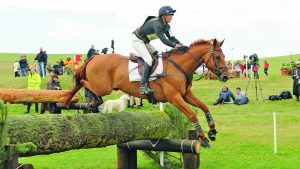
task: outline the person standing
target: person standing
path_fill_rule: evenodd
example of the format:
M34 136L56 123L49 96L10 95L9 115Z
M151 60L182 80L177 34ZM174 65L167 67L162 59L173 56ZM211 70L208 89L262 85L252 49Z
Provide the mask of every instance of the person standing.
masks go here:
M30 72L28 76L28 90L40 90L41 80L41 79L38 73L37 74L37 69L38 68L34 67L30 69ZM30 112L30 108L32 104L33 103L28 103L27 106L27 111L24 113L28 113ZM38 112L38 103L35 103L35 110L37 114Z
M62 90L60 83L58 80L58 76L57 74L53 74L47 84L47 89L50 90ZM57 103L49 103L49 107L48 108L50 113L57 114L61 114L61 109L58 108L56 104Z
M293 70L291 74L293 81L293 95L297 96L296 97L296 101L300 102L299 101L300 89L300 79L299 81L300 77L300 61L296 61L296 68L294 69Z
M20 61L19 62L21 71L21 75L24 76L26 76L26 70L28 65L27 60L25 55L22 55Z
M143 25L134 30L133 33L135 36L132 44L136 52L143 58L144 62L144 69L142 75L140 90L140 94L149 94L154 92L154 90L148 87L148 83L150 72L150 70L153 60L151 55L154 55L154 57L158 57L158 53L156 49L150 44L150 41L159 38L161 42L170 47L174 48L178 48L182 46L179 40L178 40L173 36L171 36L170 32L170 27L169 23L171 22L172 18L176 11L172 7L168 6L164 6L159 9L158 17L152 16L148 16Z
M46 75L46 66L48 57L43 50L42 46L40 49L40 51L37 55L34 60L38 62L39 68L39 73L41 77L45 77Z
M18 60L13 64L15 65L13 65L15 76L13 77L20 77L19 70L20 72L20 64Z
M264 72L266 75L267 76L268 76L268 72L269 64L267 60L265 60L264 63Z
M91 45L91 47L88 52L87 55L87 60L92 56L96 54L96 50L94 49L94 45Z

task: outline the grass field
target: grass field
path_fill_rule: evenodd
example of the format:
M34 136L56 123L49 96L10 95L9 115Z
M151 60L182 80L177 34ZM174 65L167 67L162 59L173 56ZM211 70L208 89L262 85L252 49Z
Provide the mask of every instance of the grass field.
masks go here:
M201 169L295 169L300 168L300 103L294 99L275 101L262 100L268 98L269 95L279 94L282 90L288 90L292 91L292 79L289 77L284 77L280 76L280 63L300 59L300 55L285 56L266 58L270 62L269 77L264 76L262 68L259 70L260 78L260 86L258 90L258 101L256 101L255 79L248 80L248 78L235 78L223 83L213 80L202 80L193 82L193 90L196 94L209 108L216 122L219 133L215 142L211 142L212 149L201 149ZM104 148L82 149L47 155L20 158L20 162L31 163L38 169L88 169L92 168L107 169L111 169L116 168L116 150L115 146L111 146ZM4 53L0 55L0 88L26 88L27 79L23 77L17 78L13 78L13 62L19 58L20 54L6 54ZM212 105L215 101L222 86L226 85L234 92L235 87L241 87L243 91L247 87L249 81L248 95L250 99L250 103L242 106L232 105ZM160 168L140 152L138 153L139 159L138 167L141 169L153 169ZM277 132L278 152L274 155L273 148L273 112L277 112ZM25 105L9 105L9 115L24 115L25 109ZM69 89L73 85L72 81L72 77L63 75L59 79L62 84L63 89ZM135 111L138 113L159 108L149 104L144 101L145 107L139 110L135 109L128 109L125 111ZM197 109L197 114L204 130L208 129L203 113ZM68 55L61 55L49 54L49 60L53 63L60 58L64 58ZM104 100L118 97L122 94L119 90L104 98ZM27 54L30 65L33 64L34 55ZM63 111L63 114L74 114L78 111ZM46 86L47 78L43 80L42 86ZM260 59L260 65L263 65L264 59ZM261 86L263 98L260 93Z

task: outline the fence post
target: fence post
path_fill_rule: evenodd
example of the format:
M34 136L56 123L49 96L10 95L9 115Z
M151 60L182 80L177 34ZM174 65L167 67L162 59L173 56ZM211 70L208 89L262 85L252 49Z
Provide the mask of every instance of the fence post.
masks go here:
M18 168L18 154L12 154L9 158L9 159L4 162L4 168L7 169L14 169ZM15 148L15 145L5 145L5 151L9 151L8 152Z
M187 153L183 153L183 157L184 169L198 169L200 166L200 154ZM194 130L189 130L188 133L188 139L193 140L199 140L196 130L192 129Z
M118 160L118 165L117 169L137 169L137 150L129 150L117 147L119 148L117 148Z
M276 123L276 112L273 112L273 116L274 126L274 154L278 153L277 152L277 138Z

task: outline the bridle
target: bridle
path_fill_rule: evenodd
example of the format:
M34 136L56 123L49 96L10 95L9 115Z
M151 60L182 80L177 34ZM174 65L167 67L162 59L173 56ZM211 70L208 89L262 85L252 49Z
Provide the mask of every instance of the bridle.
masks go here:
M221 48L217 49L216 50L213 44L212 44L210 48L210 56L205 63L206 66L207 64L210 60L212 58L213 58L214 64L214 68L212 69L208 67L206 67L218 76L218 77L222 75L222 72L223 74L226 70L227 72L227 68L226 66L222 67L219 67L217 63L217 62L220 58L220 56L215 56L215 51L222 51L222 49ZM224 71L221 71L222 70Z
M187 51L187 52L189 55L196 63L199 62L196 66L196 68L197 68L203 64L204 63L207 68L214 73L219 77L220 76L226 71L227 71L227 67L226 66L222 67L219 67L217 63L217 62L220 58L220 56L215 56L215 51L222 51L222 49L221 48L217 49L216 50L213 44L211 44L210 50L210 54L209 58L204 62L206 63L202 62L204 61L204 57L201 58L200 61L194 57L191 53ZM213 58L214 64L214 68L212 69L208 67L207 66L207 65L211 58L212 60ZM224 71L221 71L222 70Z

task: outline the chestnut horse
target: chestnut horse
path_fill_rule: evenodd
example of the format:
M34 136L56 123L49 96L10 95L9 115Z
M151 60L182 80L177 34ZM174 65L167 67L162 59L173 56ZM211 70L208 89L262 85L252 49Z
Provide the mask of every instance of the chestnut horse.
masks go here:
M194 123L196 129L201 140L201 145L204 147L210 147L209 141L205 136L203 131L195 114L186 103L188 103L201 109L205 114L210 129L208 133L210 140L214 141L216 137L216 133L215 124L207 106L198 99L193 93L191 89L192 85L192 76L194 72L201 64L205 63L206 67L216 74L219 78L220 81L227 81L228 74L224 55L221 49L221 47L224 41L219 42L215 39L209 40L211 41L201 40L196 41L190 45L188 49L184 52L174 49L163 54L163 76L153 81L149 82L150 87L155 90L153 97L160 102L169 102L175 106L188 117L190 121ZM118 54L108 54L106 55L92 57L79 68L74 75L75 85L68 93L65 97L65 105L69 105L71 99L80 88L84 87L94 93L95 95L102 96L110 94L114 90L120 90L130 95L141 98L146 98L146 95L140 95L139 86L140 88L140 82L129 82L128 62L129 62L128 58ZM170 57L164 58L166 54Z

